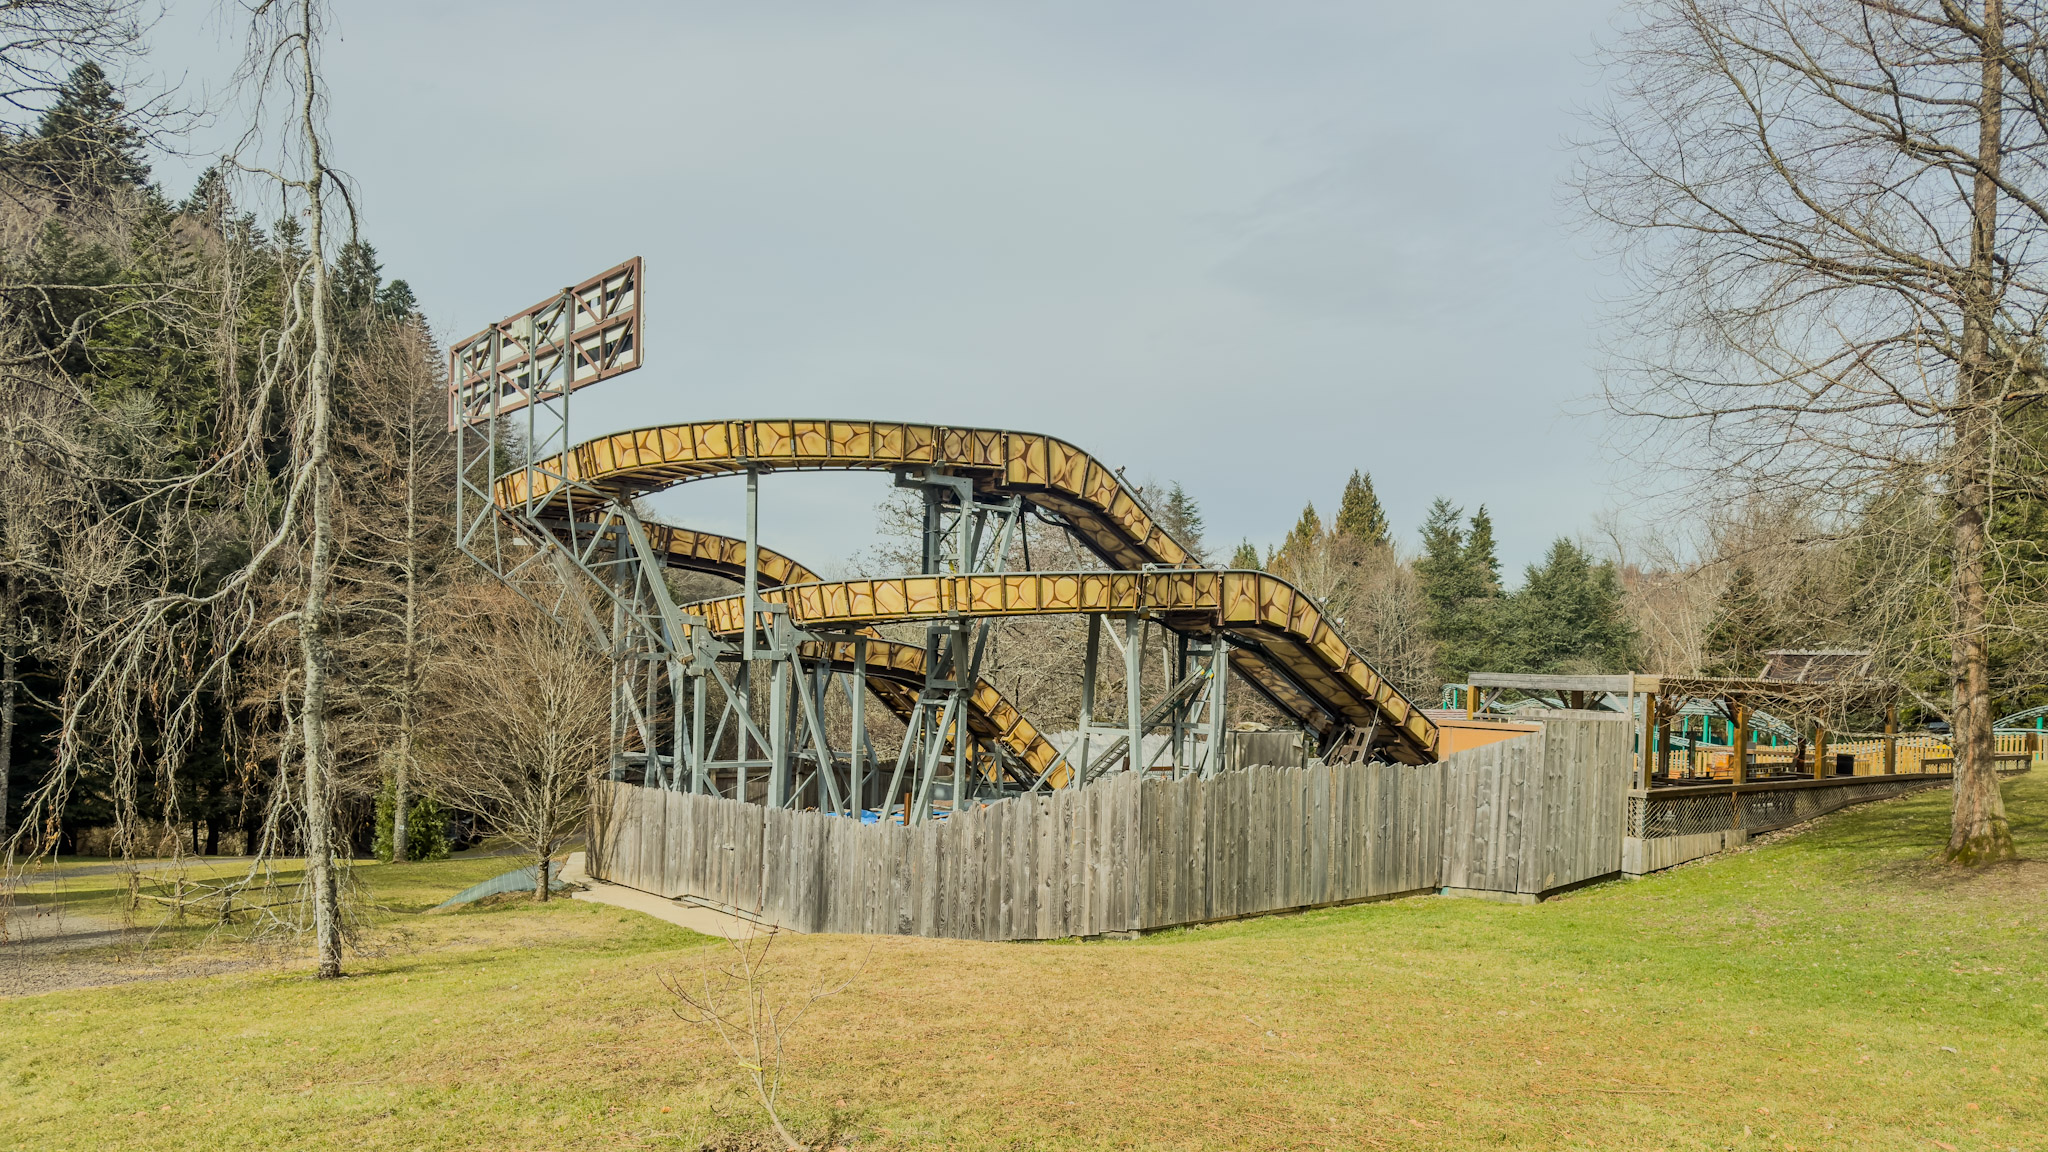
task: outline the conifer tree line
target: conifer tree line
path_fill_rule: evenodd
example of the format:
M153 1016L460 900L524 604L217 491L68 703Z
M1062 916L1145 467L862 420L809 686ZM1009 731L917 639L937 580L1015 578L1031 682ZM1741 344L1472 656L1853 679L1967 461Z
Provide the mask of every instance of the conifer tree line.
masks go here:
M1433 704L1443 683L1460 682L1473 671L1568 673L1627 671L1638 653L1629 595L1619 567L1568 538L1555 541L1541 563L1526 568L1520 587L1511 592L1503 586L1491 515L1483 505L1468 513L1442 498L1427 511L1415 548L1400 547L1367 472L1352 472L1327 526L1311 500L1281 542L1262 556L1248 539L1232 554L1231 567L1272 571L1318 599L1356 650L1413 699Z
M454 467L442 358L413 292L354 225L358 196L328 159L318 63L324 12L314 0L253 6L243 77L259 117L242 143L178 197L154 178L151 148L184 125L160 98L131 99L110 66L136 55L143 27L130 0L50 0L0 9L0 44L41 46L0 62L28 116L0 126L0 836L7 868L0 899L24 866L54 854L101 853L121 860L225 854L252 858L238 889L283 888L285 897L250 900L257 928L311 938L324 977L341 973L349 858L429 858L486 829L509 833L539 795L547 815L536 841L552 852L576 806L560 782L596 768L597 753L582 745L538 767L447 721L477 707L446 670L454 658L489 666L531 611L482 586L451 540ZM549 706L604 713L583 671ZM501 721L523 706L517 699L492 706Z
M1900 584L1927 580L1944 562L1927 496L1900 494L1877 503L1845 530L1801 502L1759 499L1704 511L1678 535L1647 526L1602 548L1561 536L1511 591L1503 581L1491 513L1482 505L1468 512L1441 498L1428 507L1412 552L1397 546L1367 473L1353 472L1328 527L1311 501L1279 544L1262 555L1248 540L1235 547L1230 567L1271 571L1319 599L1354 648L1418 702L1434 702L1443 684L1462 682L1469 673L1622 673L1755 677L1773 649L1870 651L1872 673L1905 686L1901 721L1909 728L1948 720L1941 699L1949 673L1943 604L1936 597L1898 597ZM1993 520L1992 536L2013 560L1998 583L1998 601L2014 624L1991 648L1995 708L2003 715L2048 703L2048 498L2016 491ZM1180 493L1161 517L1171 531L1195 513L1192 498ZM2036 444L2048 448L2048 416L2014 422ZM1883 718L1866 707L1841 719L1872 728Z

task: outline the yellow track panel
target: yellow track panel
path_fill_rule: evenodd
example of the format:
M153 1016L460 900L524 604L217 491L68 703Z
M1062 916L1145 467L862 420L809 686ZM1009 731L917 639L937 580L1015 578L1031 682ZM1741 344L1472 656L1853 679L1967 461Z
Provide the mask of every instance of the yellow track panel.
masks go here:
M670 567L707 573L737 580L745 578L745 540L669 525L648 522L643 525L653 548L666 554ZM821 578L793 559L765 548L756 550L759 587L816 582Z
M1000 741L1037 775L1059 761L1059 753L1005 696L984 679L968 697L970 732ZM908 720L924 684L927 655L922 647L876 637L867 642L867 664L871 691L901 720ZM743 576L745 565L745 541L670 525L645 524L652 547L664 553L670 567L736 578ZM812 583L819 578L792 558L762 548L756 553L760 585L764 589L795 583ZM800 646L804 660L829 659L836 671L854 671L854 645L844 642L821 644L813 642ZM1046 779L1050 787L1064 786L1072 771L1063 766Z
M1024 494L1035 504L1066 517L1083 540L1111 566L1135 570L1148 564L1185 565L1192 562L1186 550L1155 522L1115 473L1075 446L1049 436L1010 431L854 420L762 420L703 422L641 429L596 439L498 481L497 500L504 507L520 506L530 494L543 505L561 497L566 482L648 492L695 480L744 472L749 467L765 470L876 470L934 467L974 478L978 486L993 493Z
M1347 647L1310 598L1278 578L1264 573L1186 569L1162 572L1029 573L885 578L795 585L761 592L762 599L787 605L792 623L801 628L844 627L920 619L1143 612L1183 631L1223 630L1259 638L1259 648L1239 648L1232 664L1301 716L1332 714L1321 726L1325 732L1339 723L1364 728L1383 715L1401 739L1394 752L1405 763L1425 763L1434 757L1435 725ZM744 631L744 599L730 596L692 606L715 634L734 635Z

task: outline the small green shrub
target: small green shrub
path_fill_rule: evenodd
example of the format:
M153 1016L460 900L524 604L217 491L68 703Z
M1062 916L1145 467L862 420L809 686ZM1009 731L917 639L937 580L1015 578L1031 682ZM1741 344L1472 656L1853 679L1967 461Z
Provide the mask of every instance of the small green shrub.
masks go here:
M411 806L408 821L408 859L413 862L442 860L449 856L452 848L447 819L431 797L422 795ZM394 845L395 782L387 775L379 791L375 810L376 832L373 849L377 860L388 863L392 860Z

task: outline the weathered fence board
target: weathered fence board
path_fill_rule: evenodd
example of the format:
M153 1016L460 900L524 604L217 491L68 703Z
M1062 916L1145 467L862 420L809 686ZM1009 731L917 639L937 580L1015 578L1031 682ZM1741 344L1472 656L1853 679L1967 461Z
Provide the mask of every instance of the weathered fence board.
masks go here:
M1122 772L1083 789L1009 799L909 828L612 783L605 786L593 874L646 892L704 900L800 931L922 935L992 940L1089 936L1357 901L1445 887L1532 894L1618 870L1630 757L1628 724L1580 713L1546 722L1544 731L1453 755L1438 764L1257 767L1171 782Z
M1441 762L1443 792L1443 886L1452 888L1534 895L1618 871L1630 761L1631 729L1624 716L1594 711L1546 714L1543 732L1462 752Z

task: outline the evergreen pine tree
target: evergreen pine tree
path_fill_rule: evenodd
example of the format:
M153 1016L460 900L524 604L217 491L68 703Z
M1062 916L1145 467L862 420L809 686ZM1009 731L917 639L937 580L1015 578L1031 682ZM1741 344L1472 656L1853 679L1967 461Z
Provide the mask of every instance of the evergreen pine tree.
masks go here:
M49 184L61 210L81 198L95 198L121 187L146 187L150 175L141 137L130 122L130 113L101 66L91 62L79 65L59 86L54 100L23 147L31 170Z
M1505 671L1500 645L1503 616L1491 522L1483 508L1465 524L1462 510L1441 497L1433 503L1422 529L1424 554L1414 567L1428 610L1429 631L1436 645L1436 672L1444 681L1457 681L1471 671Z
M232 201L223 171L217 166L206 169L195 183L192 193L177 209L182 213L201 218L218 230L232 209Z
M1354 470L1345 488L1335 523L1337 533L1369 547L1383 547L1391 542L1389 526L1382 507L1375 494L1369 474Z
M1257 547L1243 539L1233 555L1230 565L1231 569L1249 571L1261 570L1262 566Z
M1312 503L1306 506L1297 523L1285 539L1269 567L1274 565L1285 566L1291 557L1299 558L1307 555L1323 534L1320 518Z
M1158 516L1162 526L1198 560L1203 560L1206 552L1203 542L1204 523L1196 500L1175 481L1166 494Z
M376 303L381 282L381 268L374 247L366 241L353 239L343 245L338 255L333 277L334 291L337 302L345 311L358 312L368 309Z
M1472 592L1465 577L1466 552L1461 510L1442 497L1432 503L1422 528L1423 556L1416 564L1416 572L1429 606L1433 629L1450 616Z
M1707 675L1750 677L1756 675L1765 662L1764 652L1784 646L1784 629L1759 585L1755 572L1748 564L1737 564L1717 600L1715 613L1704 642Z
M385 318L401 321L408 320L419 314L419 307L417 298L405 280L395 278L377 292L376 301L379 314Z
M1593 563L1591 557L1569 539L1555 540L1543 564L1526 569L1524 586L1514 595L1510 613L1512 624L1506 644L1507 671L1535 673L1616 673L1628 670L1635 632L1623 613L1623 594L1618 574L1612 562Z
M304 226L291 216L280 217L274 224L272 253L279 268L285 270L295 269L301 266L307 255ZM288 291L288 286L281 281L276 287L279 292Z
M410 805L407 822L407 862L425 862L446 859L454 848L447 827L447 817L431 796L422 796ZM396 791L392 778L386 777L378 792L374 811L375 829L372 852L378 860L389 864L395 856L395 831Z
M1482 504L1471 518L1463 549L1463 559L1468 572L1467 577L1480 589L1474 594L1484 596L1499 596L1502 591L1499 575L1499 562L1496 555L1492 522L1486 507Z

